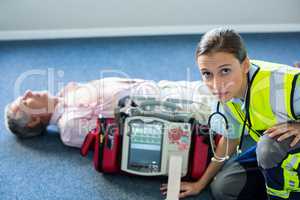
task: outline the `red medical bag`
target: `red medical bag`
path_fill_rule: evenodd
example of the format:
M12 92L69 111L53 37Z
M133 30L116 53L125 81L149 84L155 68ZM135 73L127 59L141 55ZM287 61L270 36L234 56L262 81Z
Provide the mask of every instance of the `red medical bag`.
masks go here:
M102 118L98 120L96 128L90 131L86 137L81 149L81 155L85 157L88 153L88 151L94 149L94 153L93 158L94 166L97 171L104 173L121 173L121 161L122 137L119 125L113 118ZM208 130L207 126L197 124L192 126L192 141L190 150L188 171L187 178L196 180L202 176L206 169L211 159L212 155L210 149L210 144L209 139ZM220 137L218 134L215 138L215 143L218 143Z
M121 137L118 126L113 118L108 118L104 119L98 119L96 128L90 131L87 135L83 144L81 148L81 155L86 156L89 150L94 149L93 160L95 169L100 172L107 173L115 173L120 171L120 161L121 141Z

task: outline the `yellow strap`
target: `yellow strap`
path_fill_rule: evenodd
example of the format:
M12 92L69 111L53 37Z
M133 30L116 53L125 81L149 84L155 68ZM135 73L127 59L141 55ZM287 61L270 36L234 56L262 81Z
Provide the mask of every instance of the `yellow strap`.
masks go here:
M279 197L286 199L288 199L290 194L290 192L285 190L278 190L271 188L267 186L266 185L267 194L274 196Z
M284 176L284 186L285 190L294 191L300 191L299 184L299 178L298 173L296 170L298 169L300 161L300 153L295 153L297 154L289 154L287 158L283 161L281 166L283 170Z

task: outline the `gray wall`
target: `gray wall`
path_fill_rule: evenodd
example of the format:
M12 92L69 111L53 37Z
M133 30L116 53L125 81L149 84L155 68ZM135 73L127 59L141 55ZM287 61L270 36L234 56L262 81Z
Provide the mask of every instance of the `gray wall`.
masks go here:
M53 38L72 37L108 36L131 35L179 34L190 33L201 33L213 27L221 25L230 25L242 32L259 32L300 31L300 0L294 0L195 0L108 0L106 1L100 0L0 0L0 39Z

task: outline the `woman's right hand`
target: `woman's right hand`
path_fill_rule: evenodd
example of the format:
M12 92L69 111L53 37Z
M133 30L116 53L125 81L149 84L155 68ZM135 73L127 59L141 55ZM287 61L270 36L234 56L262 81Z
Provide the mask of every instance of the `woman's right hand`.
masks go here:
M200 183L202 182L181 182L180 189L179 199L180 198L184 198L189 196L193 196L199 194L205 187L206 186ZM160 189L162 194L165 195L167 194L167 184L162 184L161 188Z

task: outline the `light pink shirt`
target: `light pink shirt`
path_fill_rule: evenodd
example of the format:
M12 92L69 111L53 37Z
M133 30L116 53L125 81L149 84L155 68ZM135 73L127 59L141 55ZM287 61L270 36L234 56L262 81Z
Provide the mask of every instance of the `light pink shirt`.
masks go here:
M83 84L71 82L58 93L59 101L51 118L50 123L58 126L60 133L61 140L65 145L80 148L88 132L94 128L95 128L97 119L100 114L106 117L114 117L114 111L120 99L128 95L137 95L163 97L173 97L186 99L188 98L187 93L194 99L200 92L194 88L198 88L199 82L176 82L162 81L158 83L149 80L114 78L106 78ZM206 89L201 89L207 95Z
M114 109L121 98L131 94L131 93L140 94L150 94L154 91L155 85L154 81L149 81L138 79L107 78L102 79L83 84L71 82L58 93L59 101L51 118L50 123L58 126L62 142L66 145L76 147L81 147L82 144L87 133L96 126L96 120L100 113L105 117L113 117Z

